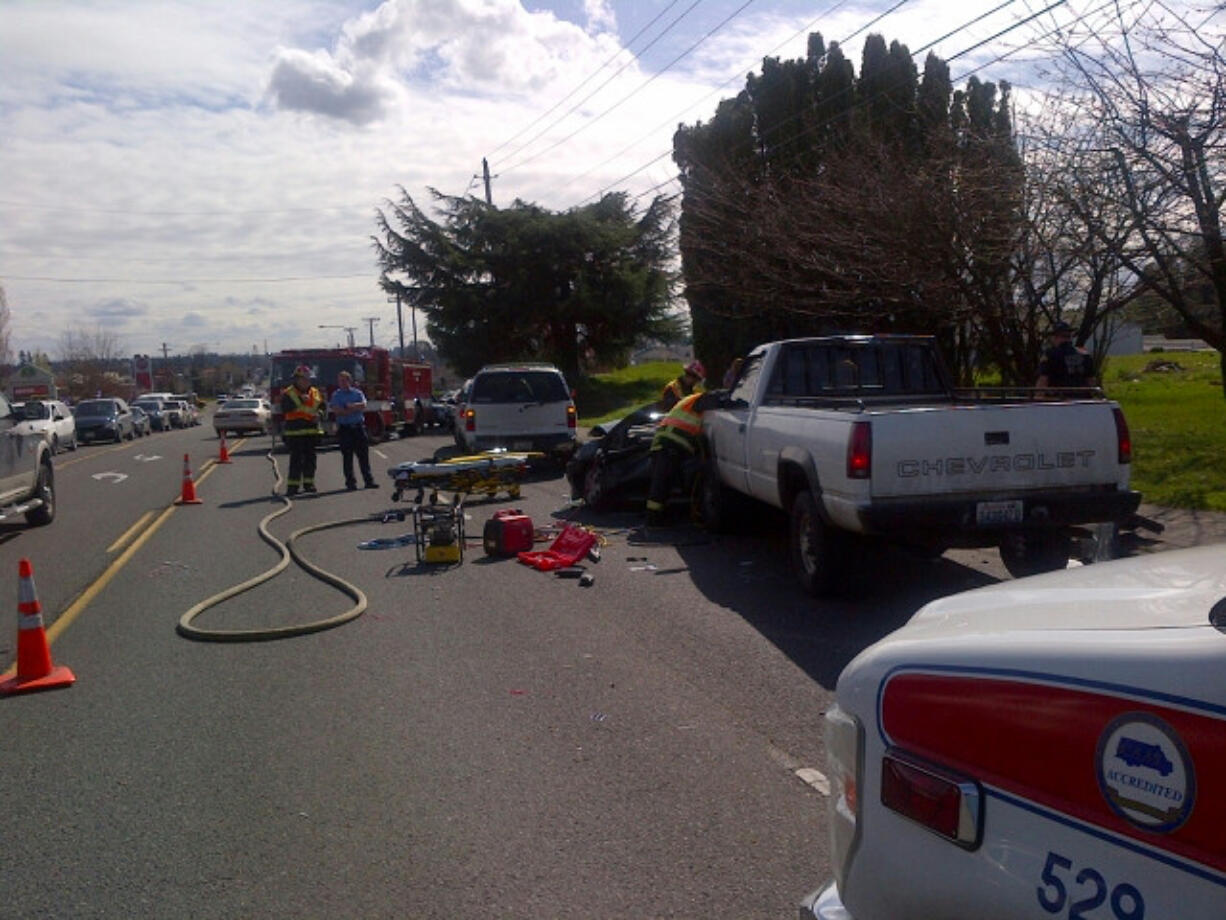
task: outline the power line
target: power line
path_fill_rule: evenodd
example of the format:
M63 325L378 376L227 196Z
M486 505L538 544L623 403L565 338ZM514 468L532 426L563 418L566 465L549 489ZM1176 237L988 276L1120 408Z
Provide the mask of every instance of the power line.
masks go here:
M754 60L738 67L731 76L695 101L658 124L651 130L603 161L558 186L557 191L566 188L617 159L631 149L663 128L674 123L686 113L700 105L735 80L741 79L746 67L751 67L760 59L756 56ZM811 29L822 18L829 15L848 3L851 0L839 0L775 47L766 52L767 56L774 53Z
M377 275L370 274L350 275L331 275L291 276L267 278L186 278L164 279L102 278L60 278L48 276L22 276L4 274L0 278L11 281L60 283L73 284L119 284L130 285L151 284L155 285L208 284L286 283L293 282L331 280L351 280L364 279L377 280Z
M0 207L18 208L23 210L56 211L70 210L77 213L103 214L133 216L181 216L196 217L318 213L340 211L353 211L354 205L339 205L308 208L262 208L258 209L213 211L199 210L146 210L87 208L74 205L70 208L66 207L18 202L6 199L0 199Z
M1042 9L1017 21L990 37L956 53L946 60L956 60L1049 12L1066 4L1069 0L1057 0ZM667 150L623 177L584 199L584 201L596 199L609 188L620 185L670 154L672 150ZM1038 37L1046 37L1071 25L1084 21L1090 17L1116 4L1116 0L1107 0L1102 5L1078 15L1063 26L1057 25ZM958 83L987 67L1011 57L1021 49L1014 48L952 79L950 83ZM980 16L959 27L941 38L929 43L912 54L913 57L924 52L940 41L967 28L980 20ZM811 126L781 146L798 141L806 135L831 123L832 120ZM637 200L678 178L679 174L635 196ZM801 115L794 115L771 127L773 132L797 120ZM1146 0L1135 0L1130 6L1135 6Z
M627 42L624 48L619 49L578 85L528 125L489 152L489 156L492 156L531 129L574 95L619 57L624 50L628 50L634 43L674 6L679 0L672 1L654 17ZM644 48L634 54L610 79L614 78L663 37L703 0L696 1ZM508 154L508 158L514 155L537 139L539 134ZM605 86L608 81L604 82L594 92L576 104L576 108ZM573 112L573 107L561 117L564 118ZM562 119L558 119L548 127L555 125Z
M745 2L696 42L645 81L639 86L595 117L590 119L574 131L541 151L501 170L502 173L522 167L555 149L589 128L636 95L708 40L756 0L745 0Z

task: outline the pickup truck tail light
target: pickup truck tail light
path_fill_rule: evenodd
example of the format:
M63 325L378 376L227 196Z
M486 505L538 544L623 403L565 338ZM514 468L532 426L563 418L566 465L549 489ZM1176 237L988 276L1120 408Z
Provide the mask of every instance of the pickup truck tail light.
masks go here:
M1121 465L1130 464L1132 453L1131 439L1129 429L1121 408L1114 408L1113 412L1117 436L1118 452L1118 461Z
M871 424L865 420L853 423L849 439L847 454L847 478L852 479L867 479L871 478L872 444L872 437Z
M911 759L896 751L889 751L884 755L882 764L881 797L883 805L967 849L978 848L981 835L981 793L979 785L972 780Z
M463 414L465 423L465 430L470 432L475 431L475 410L469 408L464 410Z
M575 429L577 426L577 413L573 404L567 405L567 425L569 429Z
M825 714L825 735L827 758L827 769L831 785L829 806L832 870L838 885L842 890L859 838L859 823L862 785L862 768L864 744L864 733L859 721L836 705Z

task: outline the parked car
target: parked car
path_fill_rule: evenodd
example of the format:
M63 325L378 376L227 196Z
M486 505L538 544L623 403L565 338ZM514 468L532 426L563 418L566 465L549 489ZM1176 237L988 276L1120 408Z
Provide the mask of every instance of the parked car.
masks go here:
M159 399L142 397L134 401L131 405L134 409L138 407L142 409L148 417L152 429L158 431L164 431L174 426L165 402Z
M236 398L227 401L215 410L213 418L213 425L219 438L227 431L236 435L255 434L263 435L269 432L271 417L271 406L266 399L256 398Z
M136 405L131 405L130 408L133 418L134 434L139 437L152 434L152 428L151 419L144 409Z
M837 702L825 716L833 881L801 903L800 916L825 920L968 920L1055 917L1206 920L1226 917L1226 782L1226 544L1155 553L1011 581L937 600L920 610L906 625L859 654L837 679Z
M124 440L131 440L135 437L133 417L127 402L119 398L100 398L80 401L74 408L78 438L82 442L109 440L117 442Z
M572 499L583 499L586 506L596 511L618 505L643 505L648 494L650 482L650 446L662 414L654 402L638 408L626 416L591 428L588 440L579 446L565 466ZM696 461L694 470L686 470L685 481L692 482L700 461Z
M20 420L13 430L22 433L34 433L41 434L48 445L52 454L57 454L63 446L75 451L78 445L75 420L71 410L64 402L56 400L42 400L11 404L15 418Z
M167 428L186 428L188 423L184 407L179 400L162 400L162 409Z
M180 397L176 397L172 401L179 406L182 418L182 427L193 427L201 424L198 408L195 401Z
M555 366L547 364L498 364L485 366L473 377L471 391L456 432L457 439L463 450L474 453L495 448L545 453L564 463L577 447L577 415L565 378Z
M20 430L23 418L15 413L5 397L0 395L0 493L0 521L9 522L18 515L22 515L27 523L36 526L48 525L54 519L56 509L53 467L50 448L40 432Z

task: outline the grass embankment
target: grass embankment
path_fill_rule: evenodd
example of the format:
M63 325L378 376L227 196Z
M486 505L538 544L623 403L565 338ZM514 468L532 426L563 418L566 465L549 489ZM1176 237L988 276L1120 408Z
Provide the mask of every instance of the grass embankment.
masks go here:
M1142 492L1144 502L1168 506L1226 512L1226 400L1223 396L1219 356L1216 352L1158 352L1110 358L1104 371L1102 384L1109 397L1119 402L1127 418L1134 447L1132 486ZM1158 369L1168 363L1170 369Z
M1132 483L1151 504L1226 512L1226 401L1223 397L1218 353L1214 352L1158 352L1110 358L1103 374L1103 385L1109 397L1121 403L1128 421L1134 447ZM626 411L657 398L663 386L681 370L678 362L654 362L588 378L579 384L577 402L584 427L623 415ZM1157 369L1167 363L1171 369Z

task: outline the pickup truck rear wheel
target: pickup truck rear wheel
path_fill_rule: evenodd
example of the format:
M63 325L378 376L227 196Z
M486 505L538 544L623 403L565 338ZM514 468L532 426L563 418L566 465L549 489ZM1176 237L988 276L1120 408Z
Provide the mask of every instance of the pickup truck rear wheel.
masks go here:
M52 468L49 463L41 463L39 469L38 479L34 497L42 500L41 506L25 513L26 522L35 526L43 526L51 523L55 514L54 476Z
M834 586L840 564L839 557L840 540L837 534L821 520L816 501L810 491L801 491L793 502L790 517L790 537L789 544L792 566L801 584L807 592L815 596L823 596L830 593Z
M1015 579L1066 568L1070 557L1072 546L1068 535L1062 532L1034 532L1007 535L1000 543L999 552L1004 566Z

